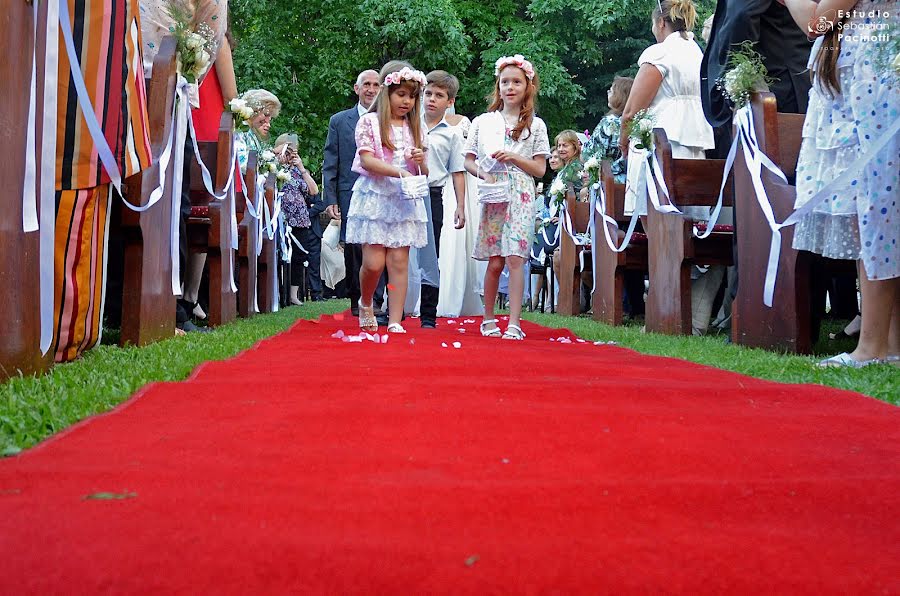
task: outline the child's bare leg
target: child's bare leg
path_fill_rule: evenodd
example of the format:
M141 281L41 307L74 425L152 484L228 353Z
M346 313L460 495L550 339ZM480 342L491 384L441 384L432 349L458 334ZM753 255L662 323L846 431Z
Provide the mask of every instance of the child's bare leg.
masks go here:
M489 260L484 279L484 321L495 319L494 311L499 284L499 280L503 270L505 259L499 256L492 256ZM485 331L495 328L496 324L491 324L484 327Z
M360 280L360 303L367 306L372 306L374 293L383 270L385 266L385 258L386 250L383 245L364 244L362 248L363 259L359 274Z
M857 361L861 361L877 358L884 358L888 355L889 347L889 337L891 333L892 314L895 309L900 287L900 278L881 280L868 280L864 267L860 264L859 271L862 322L859 340L856 348L850 356Z
M510 313L509 320L509 324L519 326L523 302L524 286L524 258L517 256L508 256L506 259L506 264L509 270L509 307Z
M388 288L389 325L394 324L401 324L408 286L408 269L409 247L386 249L386 259L389 283Z

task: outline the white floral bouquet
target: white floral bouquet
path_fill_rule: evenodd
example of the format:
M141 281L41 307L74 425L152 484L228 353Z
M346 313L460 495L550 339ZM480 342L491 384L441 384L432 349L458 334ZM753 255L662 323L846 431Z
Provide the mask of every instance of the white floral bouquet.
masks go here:
M584 162L583 169L588 175L589 184L592 185L599 182L601 160L594 156L592 156Z
M232 113L235 123L235 129L241 131L248 131L250 128L249 120L253 118L255 111L244 99L238 97L233 99L225 106L226 110Z
M749 103L751 92L767 90L769 85L774 81L768 74L767 70L763 63L762 56L753 49L754 42L746 41L729 52L726 73L717 81L716 86L732 104L736 109L740 109Z
M655 124L655 117L644 108L636 113L632 119L628 121L624 131L631 140L635 141L635 148L650 151L653 147L653 136L652 132Z
M215 50L214 34L211 28L205 24L200 24L195 31L193 25L193 17L196 12L196 0L167 0L166 4L168 13L175 23L172 32L176 40L177 62L178 72L190 83L196 83L201 75L207 71L211 64Z
M280 167L276 173L276 186L278 190L281 190L284 185L291 180L292 176L290 170L285 167Z

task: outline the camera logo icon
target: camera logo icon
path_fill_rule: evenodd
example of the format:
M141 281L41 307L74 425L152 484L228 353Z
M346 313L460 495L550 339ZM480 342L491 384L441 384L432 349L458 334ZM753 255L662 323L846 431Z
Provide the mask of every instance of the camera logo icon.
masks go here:
M830 31L834 28L834 21L823 15L808 24L808 34L822 35Z

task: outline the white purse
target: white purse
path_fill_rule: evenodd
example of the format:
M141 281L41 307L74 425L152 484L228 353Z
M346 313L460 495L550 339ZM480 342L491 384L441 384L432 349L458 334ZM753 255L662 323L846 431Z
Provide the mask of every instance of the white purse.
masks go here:
M400 177L401 198L409 200L425 199L429 197L429 188L427 176L421 174L421 170L418 170L420 174Z
M500 204L509 202L509 183L505 181L487 182L481 179L480 173L484 165L485 172L492 169L499 163L490 156L478 161L478 201L482 204Z

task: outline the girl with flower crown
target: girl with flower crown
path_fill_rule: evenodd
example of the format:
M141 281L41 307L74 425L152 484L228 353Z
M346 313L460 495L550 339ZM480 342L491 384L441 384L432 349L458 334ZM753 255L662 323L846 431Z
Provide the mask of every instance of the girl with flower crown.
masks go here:
M522 340L525 335L519 325L524 291L524 266L534 238L535 190L534 178L544 176L550 149L546 124L534 115L539 79L533 65L521 55L499 58L495 65L495 83L487 113L477 117L472 124L467 142L465 168L471 173L492 187L492 191L480 192L484 196L494 194L489 202L483 203L473 258L488 261L484 282L484 320L481 326L482 336L500 337L501 333L493 313L501 274L506 265L509 270L509 324L502 335L503 339Z
M360 271L359 321L361 330L374 333L378 328L373 306L375 288L386 265L388 273L389 320L387 331L393 333L406 333L400 323L407 290L409 247L423 248L427 241L427 215L424 200L427 196L427 182L424 195L409 191L407 184L414 175L427 175L425 152L426 144L421 124L420 97L427 80L424 74L403 61L390 61L380 71L381 90L367 113L360 118L355 133L357 152L351 169L361 175L354 184L347 218L346 243L362 245L363 262Z

